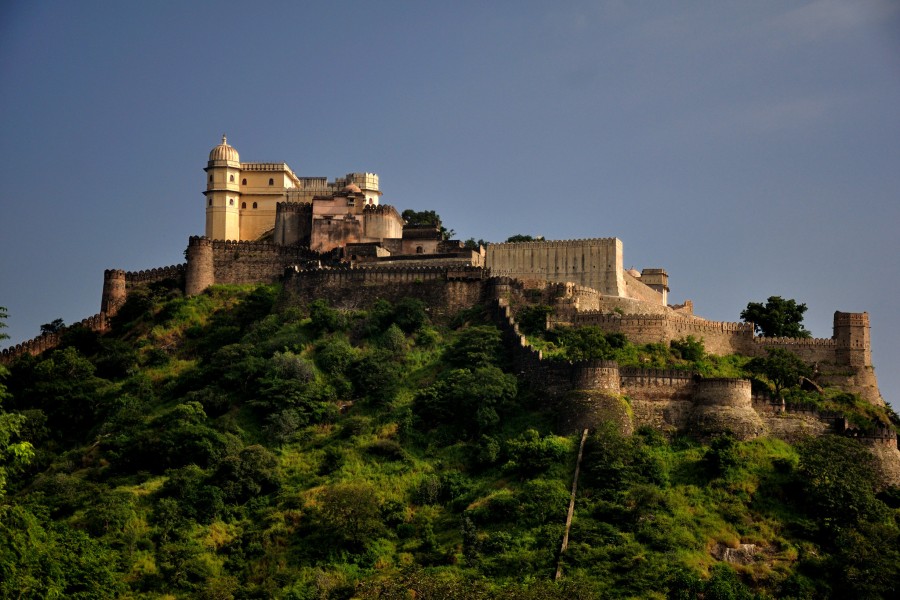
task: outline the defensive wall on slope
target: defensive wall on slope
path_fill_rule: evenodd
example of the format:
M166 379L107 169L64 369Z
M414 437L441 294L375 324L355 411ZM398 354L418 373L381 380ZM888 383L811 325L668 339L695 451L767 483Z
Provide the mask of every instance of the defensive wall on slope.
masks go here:
M321 255L307 248L298 246L286 246L265 242L211 240L205 237L191 236L187 250L187 262L185 278L185 294L194 296L213 284L248 284L271 283L279 281L288 266L319 260Z
M364 267L304 268L291 266L284 271L283 286L289 303L305 304L317 299L327 299L333 307L345 310L370 309L378 299L395 302L407 297L416 298L424 302L431 317L440 322L452 317L461 310L480 304L484 301L488 283L484 269L476 267L444 266L368 266Z
M595 427L600 419L622 420L621 414L609 408L615 405L610 396L627 396L632 428L648 425L665 432L684 431L703 438L730 431L740 438L747 439L761 435L769 435L793 442L805 436L832 433L848 435L870 445L891 447L886 465L900 464L896 459L896 434L888 428L870 431L852 430L842 414L812 411L805 407L788 405L764 395L752 395L750 380L701 377L688 371L633 368L621 368L613 361L593 361L571 362L544 359L541 352L532 347L521 333L506 298L496 297L492 302L492 310L520 377L533 386L546 392L559 411L561 429L566 432ZM721 324L724 331L728 326L741 324Z
M17 357L24 354L37 355L43 352L57 347L61 342L66 332L77 327L81 327L97 332L105 332L108 326L106 315L103 313L99 313L66 327L57 332L44 334L7 348L0 351L0 363L7 364Z
M182 264L133 272L116 269L109 269L104 271L104 278L101 302L101 312L108 317L113 317L125 302L130 289L137 285L153 283L170 280L179 288L183 288L185 281L186 264Z
M620 314L601 311L581 311L554 322L597 326L606 332L621 333L636 343L665 343L691 336L702 340L708 352L721 355L739 353L751 356L765 356L767 349L781 348L793 352L810 365L818 363L854 367L871 367L868 339L868 317L866 313L835 313L834 324L836 334L834 338L775 338L755 337L751 323L719 322L667 313L659 314ZM848 315L856 318L848 320Z
M626 287L623 274L622 242L616 238L597 238L579 240L522 242L491 244L486 251L486 264L494 276L505 276L522 280L539 279L560 283L572 282L598 291L605 295L626 296Z

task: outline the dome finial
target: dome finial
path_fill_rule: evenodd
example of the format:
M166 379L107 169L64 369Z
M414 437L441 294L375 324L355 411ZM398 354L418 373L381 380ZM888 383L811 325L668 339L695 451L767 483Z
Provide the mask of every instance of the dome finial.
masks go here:
M211 150L209 157L209 161L222 160L239 164L240 160L237 150L228 144L226 135L222 134L222 142Z

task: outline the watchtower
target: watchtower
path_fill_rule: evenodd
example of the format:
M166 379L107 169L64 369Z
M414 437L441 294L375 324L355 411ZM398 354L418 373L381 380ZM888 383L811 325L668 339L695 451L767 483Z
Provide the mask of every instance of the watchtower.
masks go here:
M210 239L225 240L240 240L240 222L241 190L240 186L241 170L240 158L236 149L227 143L227 138L223 134L222 142L210 151L208 165L204 170L207 174L207 186L204 194L206 198L206 237Z
M834 314L834 331L833 338L836 344L836 360L839 364L857 367L872 366L870 340L870 328L868 312L858 313L845 313L837 311Z

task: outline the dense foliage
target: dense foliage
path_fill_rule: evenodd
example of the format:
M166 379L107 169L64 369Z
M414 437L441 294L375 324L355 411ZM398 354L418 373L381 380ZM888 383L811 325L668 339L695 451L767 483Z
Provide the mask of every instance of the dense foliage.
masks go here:
M579 439L554 434L555 416L541 395L523 385L511 370L497 329L473 309L453 320L454 327L433 323L420 301L376 302L366 311L343 313L320 301L293 307L272 287L215 287L191 299L160 285L131 294L110 335L69 328L63 346L39 356L15 360L0 387L0 476L7 477L6 494L0 489L0 598L153 598L165 595L205 598L615 598L894 597L900 580L898 490L879 490L870 455L854 441L824 436L794 447L768 438L743 443L725 436L706 446L686 438L666 439L650 428L626 437L609 425L592 432L586 445L568 552L559 554ZM743 373L747 359L708 356L700 340L686 338L670 345L637 346L621 337L585 328L550 332L534 339L560 358L613 358L624 363ZM530 327L539 332L547 314L536 311ZM553 581L558 561L564 577Z
M807 309L807 306L792 299L785 299L779 296L772 296L767 299L766 303L750 302L740 315L741 319L749 323L753 323L756 331L760 335L771 337L809 338L812 334L802 326L803 316Z

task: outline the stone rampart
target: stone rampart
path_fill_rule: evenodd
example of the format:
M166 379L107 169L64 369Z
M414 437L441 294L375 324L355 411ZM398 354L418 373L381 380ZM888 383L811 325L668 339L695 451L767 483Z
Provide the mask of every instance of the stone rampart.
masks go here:
M687 429L689 416L693 408L694 375L690 371L653 369L621 368L621 390L630 398L636 426L649 425L661 431L681 431Z
M176 281L181 285L186 271L186 264L179 264L170 266L132 272L125 272L126 285L153 283L171 279Z
M11 362L17 357L25 354L38 355L46 351L57 347L61 342L66 331L76 327L82 327L100 333L105 332L109 326L105 313L98 313L66 327L55 333L46 333L16 345L3 349L0 353L0 363L7 364Z
M605 331L625 334L633 343L666 343L691 335L704 341L707 351L717 354L728 354L738 352L753 353L753 328L751 324L727 322L718 322L670 314L627 314L623 315L598 311L581 311L574 315L572 323L579 326L590 325L597 326Z
M651 304L657 304L664 307L665 303L663 299L663 295L651 288L639 279L630 274L627 270L623 274L625 286L625 295L629 298L636 299Z
M622 333L635 343L666 343L689 336L702 339L708 352L719 355L737 353L753 356L765 356L768 349L781 348L791 351L809 364L819 363L848 366L856 368L871 365L856 365L868 348L867 339L863 340L861 335L855 338L777 338L755 337L753 333L753 325L748 323L710 321L694 317L678 315L670 311L648 314L622 314L604 311L580 311L561 315L555 322L569 323L579 326L591 325L599 327L607 332ZM645 308L647 303L640 303ZM847 349L852 344L856 345Z
M837 363L837 343L835 339L812 338L778 338L756 337L752 339L757 349L750 354L756 356L765 356L765 350L774 349L782 349L787 350L797 355L805 362L810 364L817 363Z
M485 270L475 267L452 266L434 267L412 266L375 266L371 267L306 268L290 267L284 271L284 288L289 302L307 303L317 299L327 299L334 307L345 310L367 310L379 299L395 302L407 297L417 298L425 302L431 318L439 322L448 320L459 311L483 303L488 286Z
M312 204L308 202L292 202L287 201L276 203L276 213L273 240L275 244L287 246L298 245L309 246L311 237L312 217Z
M286 267L311 261L318 261L322 255L302 246L284 246L268 242L211 240L205 237L193 236L189 239L187 254L188 261L185 271L185 294L194 296L213 284L249 284L274 283L280 280Z
M491 244L486 251L486 264L493 274L522 279L540 279L562 283L570 282L594 289L606 295L625 296L625 285L622 273L622 242L615 238L599 238L578 240L522 242Z
M703 378L697 380L693 396L696 405L730 406L735 407L751 407L751 382L746 379L720 378Z

